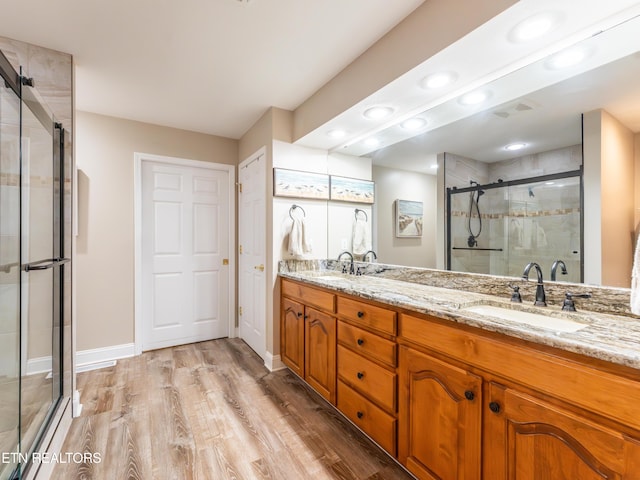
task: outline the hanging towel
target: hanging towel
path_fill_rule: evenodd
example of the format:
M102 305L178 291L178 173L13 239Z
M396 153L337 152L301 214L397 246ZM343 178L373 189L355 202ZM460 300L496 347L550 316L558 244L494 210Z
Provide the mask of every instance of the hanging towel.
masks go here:
M631 294L630 307L633 314L640 315L640 234L638 237L636 244L634 259L632 270Z
M368 222L361 218L355 218L353 223L352 234L352 250L353 254L361 255L372 249L371 240L371 231Z
M536 222L534 231L535 235L536 245L538 247L547 247L548 244L545 230L540 226L538 222Z
M517 248L521 248L523 245L523 241L524 229L522 223L519 219L514 218L511 219L509 232L510 240L512 247Z
M305 218L295 218L292 222L291 229L289 235L289 241L288 252L295 257L302 257L306 254L312 252L311 239L309 233L309 227Z

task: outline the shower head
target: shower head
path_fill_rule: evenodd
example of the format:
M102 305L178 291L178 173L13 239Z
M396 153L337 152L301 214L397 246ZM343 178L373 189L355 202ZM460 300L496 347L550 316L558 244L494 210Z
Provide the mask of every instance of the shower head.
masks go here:
M528 190L529 197L535 197L535 194L533 192L532 187L529 187Z
M478 191L478 197L480 197L480 196L485 194L485 191L480 189Z

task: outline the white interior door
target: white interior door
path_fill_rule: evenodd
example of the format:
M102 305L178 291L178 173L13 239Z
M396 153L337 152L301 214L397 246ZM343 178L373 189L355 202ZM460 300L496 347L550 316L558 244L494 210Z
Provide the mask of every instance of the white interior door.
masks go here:
M259 355L264 359L266 352L266 274L265 270L266 250L266 164L264 153L240 163L239 169L239 181L241 188L239 195L239 296L239 336Z
M229 336L229 240L230 218L229 171L142 160L141 212L142 308L142 349L147 350Z

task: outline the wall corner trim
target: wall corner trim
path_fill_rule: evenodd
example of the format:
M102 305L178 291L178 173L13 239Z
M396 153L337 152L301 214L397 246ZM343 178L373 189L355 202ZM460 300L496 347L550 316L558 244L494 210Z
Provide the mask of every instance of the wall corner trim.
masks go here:
M280 355L274 355L270 352L267 351L265 354L265 361L264 365L270 372L279 371L287 367L282 363Z

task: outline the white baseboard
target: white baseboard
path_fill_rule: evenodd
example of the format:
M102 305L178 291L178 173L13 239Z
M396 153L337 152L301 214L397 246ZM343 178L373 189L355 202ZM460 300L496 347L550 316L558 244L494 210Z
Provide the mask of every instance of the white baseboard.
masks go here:
M27 360L26 373L28 375L43 373L52 371L52 356L46 356L44 357L33 358Z
M135 356L135 347L134 343L127 343L129 344L124 344L80 351L76 351L76 368L82 366L93 364L109 362L120 359Z
M265 354L265 366L268 370L272 372L286 368L286 366L282 363L280 355L274 355L267 351Z

